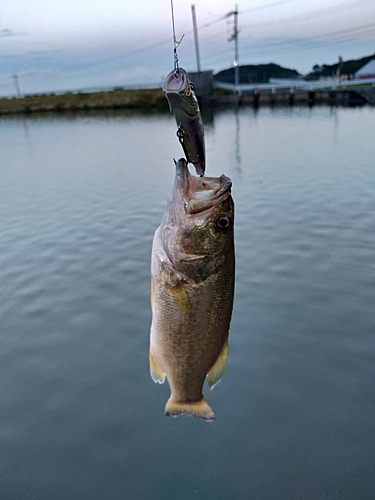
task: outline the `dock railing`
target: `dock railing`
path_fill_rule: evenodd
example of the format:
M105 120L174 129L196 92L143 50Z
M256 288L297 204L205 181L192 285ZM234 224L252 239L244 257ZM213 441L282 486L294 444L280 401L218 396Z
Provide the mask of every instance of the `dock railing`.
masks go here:
M223 82L214 82L214 87L229 90L239 94L253 92L262 92L262 91L274 93L281 92L289 92L293 93L296 90L304 90L308 91L319 90L331 90L344 89L342 90L363 86L375 86L375 78L343 80L337 79L313 81L295 80L271 78L268 83L262 83L240 84L236 86L235 84Z

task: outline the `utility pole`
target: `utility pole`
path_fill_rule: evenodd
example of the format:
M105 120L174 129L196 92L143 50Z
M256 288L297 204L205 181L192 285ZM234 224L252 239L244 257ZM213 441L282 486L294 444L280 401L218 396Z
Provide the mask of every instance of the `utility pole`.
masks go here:
M234 81L235 87L238 87L239 83L239 62L238 39L238 33L239 35L238 26L238 6L236 3L235 10L227 14L227 17L234 15L234 25L233 32L231 36L228 41L230 41L234 40L235 45L234 66Z
M195 6L194 4L191 5L192 15L194 34L195 46L197 65L197 70L200 74L201 70L199 49L199 46L198 35L196 17Z
M342 58L343 57L339 56L339 61L336 71L336 78L339 79L340 77L341 71L344 63Z
M13 76L14 81L16 89L17 95L17 97L21 97L21 95L19 83L18 76L17 72L15 72Z

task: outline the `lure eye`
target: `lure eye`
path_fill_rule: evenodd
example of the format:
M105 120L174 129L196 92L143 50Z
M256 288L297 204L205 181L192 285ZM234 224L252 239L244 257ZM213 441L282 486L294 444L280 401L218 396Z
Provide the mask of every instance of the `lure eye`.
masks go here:
M229 229L233 226L233 221L230 215L225 213L223 213L218 216L216 220L216 228L222 231L225 231Z

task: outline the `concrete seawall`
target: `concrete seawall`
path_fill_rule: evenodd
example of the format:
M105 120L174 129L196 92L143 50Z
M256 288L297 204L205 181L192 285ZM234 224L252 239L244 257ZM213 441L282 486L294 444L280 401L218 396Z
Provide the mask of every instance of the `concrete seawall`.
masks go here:
M332 105L348 105L375 104L375 88L370 88L362 91L347 89L306 91L306 90L290 92L278 92L274 93L268 92L248 93L240 95L232 94L221 95L201 96L199 99L202 107L209 106L246 105L260 106L279 105L292 105L296 104L303 105L325 104Z

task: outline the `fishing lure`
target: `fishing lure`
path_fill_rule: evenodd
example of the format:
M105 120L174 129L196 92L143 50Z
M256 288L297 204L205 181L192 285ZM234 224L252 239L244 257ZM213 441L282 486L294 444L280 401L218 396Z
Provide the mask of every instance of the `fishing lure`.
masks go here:
M186 157L187 162L192 163L195 167L197 174L203 176L205 172L205 152L204 129L199 107L198 101L195 94L193 85L189 80L188 74L178 63L177 48L181 42L183 37L178 41L176 40L173 7L173 1L171 0L172 18L174 49L174 69L167 76L163 86L163 90L168 101L171 113L174 115L177 126L177 136L181 144Z

